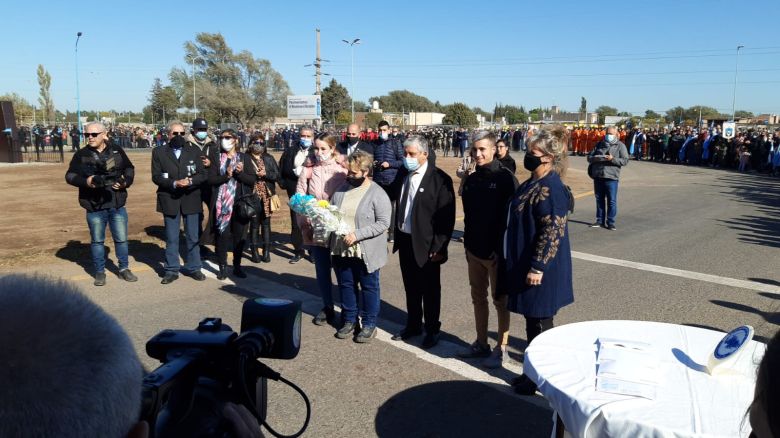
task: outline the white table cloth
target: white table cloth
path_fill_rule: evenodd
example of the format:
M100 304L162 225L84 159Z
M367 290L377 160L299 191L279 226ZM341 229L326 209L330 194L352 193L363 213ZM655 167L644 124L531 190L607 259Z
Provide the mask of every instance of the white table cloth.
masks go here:
M747 437L751 430L745 414L753 398L756 370L765 349L765 344L751 340L736 366L742 371L742 375L710 376L705 369L710 355L725 333L693 327L654 322L634 321L591 321L560 326L540 334L525 351L524 373L535 382L561 418L569 434L579 437ZM660 379L656 400L599 392L595 391L597 344L599 338L641 341L653 345L658 353L660 364Z

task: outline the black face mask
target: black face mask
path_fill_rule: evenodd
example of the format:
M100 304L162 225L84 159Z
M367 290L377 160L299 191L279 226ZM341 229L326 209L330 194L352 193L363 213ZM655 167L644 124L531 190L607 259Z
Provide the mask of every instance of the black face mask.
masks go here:
M353 146L358 143L359 139L359 137L347 137L347 142L351 145Z
M543 164L541 158L534 155L529 152L527 152L524 157L524 163L523 161L524 168L531 172L535 171L539 166Z
M365 177L350 177L346 178L347 183L356 188L361 186L364 182L365 181Z
M181 136L177 135L172 138L169 143L170 146L175 149L179 149L185 145L186 141L183 136Z

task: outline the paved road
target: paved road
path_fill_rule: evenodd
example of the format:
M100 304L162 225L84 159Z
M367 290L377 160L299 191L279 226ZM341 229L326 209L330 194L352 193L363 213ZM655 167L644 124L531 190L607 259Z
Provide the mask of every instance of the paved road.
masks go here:
M770 338L779 325L780 273L777 269L780 253L780 180L726 171L632 162L624 171L619 191L618 232L589 228L595 208L592 196L581 192L570 226L574 259L575 303L558 313L556 325L586 320L607 319L652 320L726 330L745 323L755 326L758 339ZM451 243L451 260L443 269L443 342L428 353L418 348L419 338L405 345L388 339L404 323L404 295L396 256L382 271L381 333L370 346L333 338L334 329L304 324L302 353L293 361L267 361L274 368L298 384L310 395L314 411L308 436L387 436L422 437L479 435L549 437L551 412L542 397L522 397L513 395L505 382L520 371L525 336L523 319L513 315L510 344L512 363L507 370L489 373L474 364L453 358L455 350L474 340L473 319L462 244ZM129 331L147 368L157 365L145 356L143 342L163 328L193 328L203 316L221 316L236 329L239 325L241 301L254 295L301 299L309 316L320 308L313 277L313 264L288 265L286 248L279 247L270 264L248 265L249 278L237 284L210 279L201 283L184 278L170 286L161 286L153 269L159 269L163 253L144 254L135 265L140 281L130 285L110 276L107 287L95 288L79 266L63 264L36 268L49 274L76 279L86 293L119 319ZM303 405L292 391L274 382L270 386L269 423L282 433L293 433L302 421ZM586 165L583 158L572 157L571 172L584 172Z

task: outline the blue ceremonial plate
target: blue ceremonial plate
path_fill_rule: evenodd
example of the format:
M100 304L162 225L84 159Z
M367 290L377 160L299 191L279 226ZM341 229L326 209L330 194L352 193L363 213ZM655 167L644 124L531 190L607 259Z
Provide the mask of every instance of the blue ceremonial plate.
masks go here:
M753 327L745 325L736 328L727 334L717 345L714 352L714 357L719 360L725 359L735 354L752 339L754 332Z

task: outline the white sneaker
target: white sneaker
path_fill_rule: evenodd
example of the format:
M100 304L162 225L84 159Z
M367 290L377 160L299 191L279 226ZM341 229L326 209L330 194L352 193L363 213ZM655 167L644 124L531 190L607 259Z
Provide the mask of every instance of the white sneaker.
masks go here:
M504 361L508 360L508 356L506 352L506 346L497 345L492 351L489 357L488 357L481 362L482 366L489 369L495 369L503 367Z

